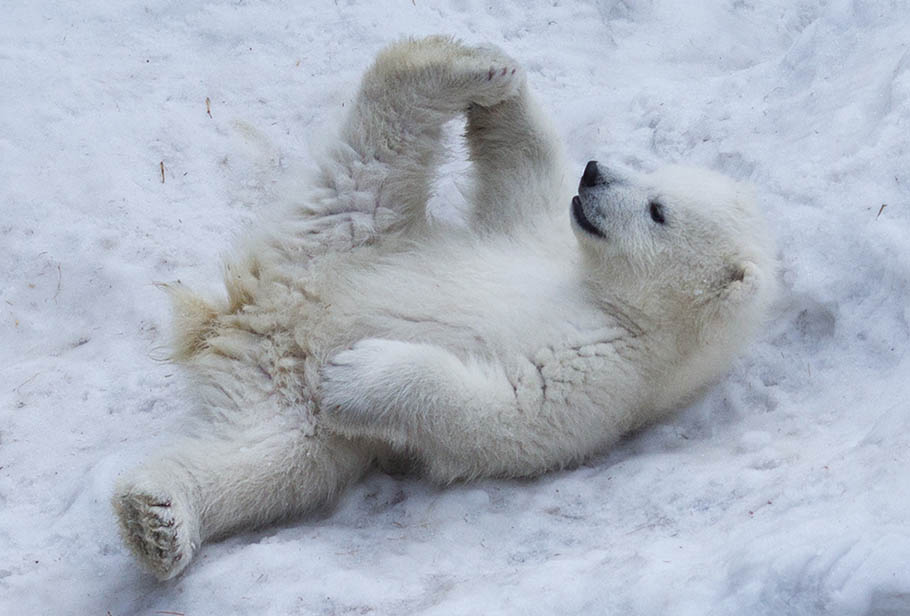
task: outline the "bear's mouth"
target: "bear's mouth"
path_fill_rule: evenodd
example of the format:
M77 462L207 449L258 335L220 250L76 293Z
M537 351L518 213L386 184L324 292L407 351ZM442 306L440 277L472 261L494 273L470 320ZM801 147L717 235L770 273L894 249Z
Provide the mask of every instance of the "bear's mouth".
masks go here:
M576 195L572 199L572 214L574 219L580 228L588 233L604 239L606 235L588 219L584 212L580 197Z

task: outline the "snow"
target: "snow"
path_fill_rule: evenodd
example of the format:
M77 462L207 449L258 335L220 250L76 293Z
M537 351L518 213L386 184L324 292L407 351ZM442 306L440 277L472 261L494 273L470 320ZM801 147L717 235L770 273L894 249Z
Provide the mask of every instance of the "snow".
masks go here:
M901 0L711 0L684 4L670 0L373 2L295 3L252 1L108 2L6 2L0 28L0 612L4 614L614 614L909 614L910 610L910 200L910 12ZM179 279L214 289L220 276L219 256L280 197L296 168L310 160L310 146L344 111L362 70L381 46L398 37L442 32L499 45L524 63L540 99L552 111L578 172L589 158L648 168L667 161L709 166L754 184L778 238L783 295L766 330L707 397L578 468L528 481L485 481L439 489L415 477L371 476L320 516L240 535L205 547L185 575L162 585L140 570L120 543L108 500L117 476L162 442L184 412L181 374L158 358L168 336L168 304L152 282ZM439 208L458 208L457 180L440 182Z

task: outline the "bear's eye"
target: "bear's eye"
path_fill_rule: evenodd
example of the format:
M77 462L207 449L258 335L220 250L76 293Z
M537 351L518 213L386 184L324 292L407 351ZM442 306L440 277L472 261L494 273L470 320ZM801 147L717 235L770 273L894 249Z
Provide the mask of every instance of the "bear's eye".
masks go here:
M656 201L651 201L649 204L650 215L653 221L659 224L666 224L666 219L664 213L664 207L660 202Z

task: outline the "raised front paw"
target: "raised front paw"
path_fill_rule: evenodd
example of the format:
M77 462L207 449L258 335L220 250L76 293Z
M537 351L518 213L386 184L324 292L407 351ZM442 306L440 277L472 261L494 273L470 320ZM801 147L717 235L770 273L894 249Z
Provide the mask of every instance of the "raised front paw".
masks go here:
M160 580L172 578L183 570L189 563L199 545L198 524L183 502L163 490L135 482L123 482L117 489L113 499L114 508L117 515L123 540L138 559Z
M465 53L457 57L453 63L453 78L465 99L471 104L489 107L516 96L525 81L525 73L516 61L495 47L480 46L466 49Z
M367 77L367 90L400 91L398 96L408 96L412 91L420 94L429 106L453 112L462 111L470 105L492 106L517 94L525 79L524 72L515 60L493 46L467 46L449 37L433 36L420 39L403 41L387 47L378 57L373 70Z

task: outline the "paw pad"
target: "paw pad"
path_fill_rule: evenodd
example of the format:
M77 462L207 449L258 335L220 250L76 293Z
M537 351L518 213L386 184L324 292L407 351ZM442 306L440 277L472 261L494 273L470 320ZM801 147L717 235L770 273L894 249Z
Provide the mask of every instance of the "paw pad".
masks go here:
M169 579L181 571L189 561L196 543L189 539L186 524L190 521L181 519L181 513L171 500L128 489L115 497L114 504L120 524L122 537L129 548L160 580Z

